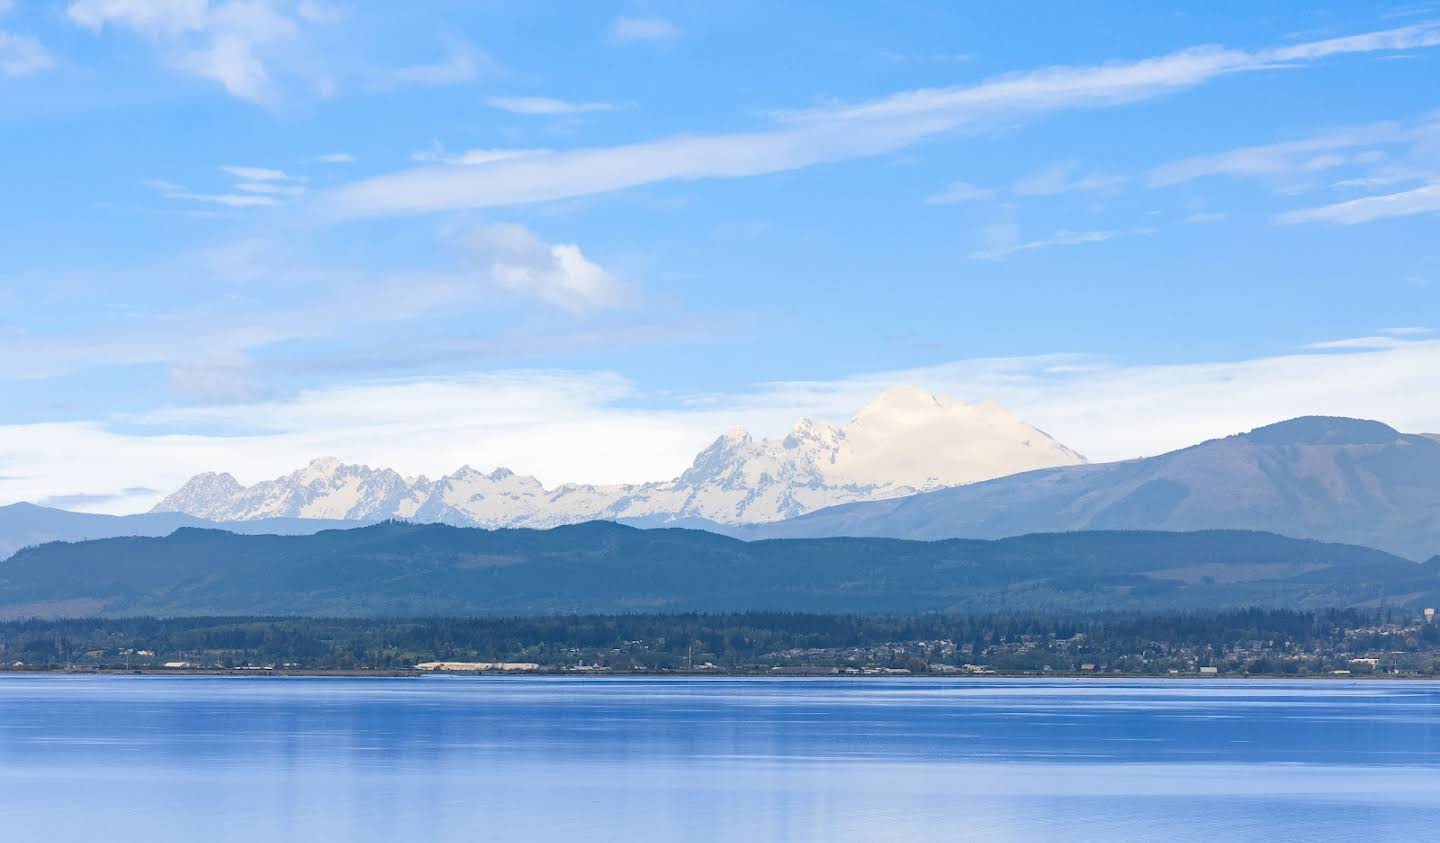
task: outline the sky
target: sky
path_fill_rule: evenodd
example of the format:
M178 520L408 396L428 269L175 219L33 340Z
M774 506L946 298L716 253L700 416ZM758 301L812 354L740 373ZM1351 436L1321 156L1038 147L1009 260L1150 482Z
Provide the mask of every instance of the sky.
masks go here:
M464 464L532 473L547 483L667 480L728 427L779 436L801 415L841 423L891 384L912 384L963 401L995 400L1092 460L1132 459L1308 413L1376 418L1414 433L1440 429L1440 2L1010 4L803 2L345 2L334 0L0 0L0 504L25 500L93 512L142 512L194 473L216 469L256 483L324 456L438 476Z

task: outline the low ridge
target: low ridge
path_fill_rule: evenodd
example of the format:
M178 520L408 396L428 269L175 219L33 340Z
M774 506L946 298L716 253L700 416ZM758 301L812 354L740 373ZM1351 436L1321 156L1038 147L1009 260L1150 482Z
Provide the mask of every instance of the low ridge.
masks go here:
M1031 535L995 541L907 542L883 538L748 542L700 531L677 529L642 530L595 521L547 530L493 530L388 522L371 526L302 536L244 536L211 529L183 529L165 538L118 538L72 544L50 544L22 551L5 563L0 586L0 616L21 617L37 614L168 615L247 614L346 616L612 613L638 611L721 611L763 609L839 612L1174 610L1258 606L1300 608L1369 605L1431 606L1440 594L1440 570L1371 549L1241 531L1175 532L1098 532Z

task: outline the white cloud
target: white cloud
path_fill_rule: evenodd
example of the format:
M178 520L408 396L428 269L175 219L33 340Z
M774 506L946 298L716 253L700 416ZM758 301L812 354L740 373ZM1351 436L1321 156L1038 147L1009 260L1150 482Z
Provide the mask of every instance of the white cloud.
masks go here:
M293 177L281 170L269 168L248 166L222 165L221 170L235 177L249 181L294 181Z
M300 36L301 24L315 20L299 15L291 3L280 0L233 0L213 3L208 0L72 0L66 11L72 23L98 33L109 27L127 29L154 43L168 62L178 70L220 83L232 96L258 103L270 103L276 95L266 55Z
M1228 218L1227 214L1220 212L1202 212L1193 213L1184 218L1184 222L1192 224L1205 224L1222 222Z
M92 29L99 29L108 24L122 25L154 37L172 37L208 27L212 18L208 0L74 0L67 9L68 16L75 24Z
M1440 212L1440 181L1403 192L1372 196L1311 208L1288 211L1276 217L1276 221L1282 224L1321 222L1343 225L1352 225L1390 218Z
M262 194L277 196L301 196L305 191L304 187L297 185L272 182L239 182L233 185L234 189L245 193Z
M1154 168L1147 173L1147 183L1153 187L1167 186L1211 176L1280 176L1319 171L1351 163L1361 157L1326 153L1343 152L1397 142L1406 135L1399 123L1385 122L1332 131L1306 139L1240 148L1218 154L1193 157Z
M242 353L228 352L178 362L170 368L168 379L171 390L186 397L206 403L219 404L232 404L255 401L266 396L266 390L252 360Z
M1092 173L1081 176L1074 173L1078 168L1078 162L1066 161L1051 165L1019 181L1011 188L1016 195L1029 196L1054 195L1070 192L1101 190L1115 186L1125 181L1123 176L1100 173Z
M304 194L303 179L272 168L249 166L223 165L218 169L237 180L227 191L211 193L196 191L165 180L147 180L145 184L169 199L218 205L233 208L271 207L281 204L282 197L297 197Z
M55 61L39 41L33 37L0 31L0 77L18 78L39 73L54 67Z
M675 136L634 144L559 152L541 158L500 161L462 171L440 167L412 169L357 182L331 193L331 210L342 215L370 215L490 207L583 196L663 181L754 176L893 151L939 134L1064 109L1100 108L1138 101L1191 88L1219 76L1271 67L1281 60L1300 64L1306 57L1403 48L1440 43L1440 27L1427 25L1259 52L1204 48L1191 49L1137 62L1047 69L995 78L973 86L909 91L865 103L780 114L783 125L755 132Z
M487 100L488 104L495 108L517 114L534 115L567 115L615 110L615 105L601 102L572 102L546 97L526 96L524 97L493 97Z
M428 149L415 152L411 156L412 160L428 163L439 163L458 166L475 166L513 159L525 158L548 154L551 150L528 148L477 148L454 154L447 153L441 145L437 143Z
M1365 175L1338 180L1331 187L1338 188L1371 191L1409 182L1424 182L1440 179L1440 171L1434 171L1401 164L1371 168Z
M1050 237L1025 241L1019 239L1017 229L1006 223L986 229L985 246L971 253L971 259L990 260L1000 260L1017 253L1059 246L1068 246L1100 243L1122 237L1150 234L1152 229L1142 228L1119 230L1099 230L1077 231L1062 229Z
M926 198L925 204L936 205L988 200L994 197L994 190L978 187L965 181L957 181L951 183L941 192Z
M331 24L339 22L344 16L345 12L341 7L312 0L300 0L297 13L302 19L314 23Z
M1394 336L1368 336L1318 342L1310 344L1308 348L1318 350L1368 350L1394 348L1402 346L1405 341Z
M321 454L433 476L467 463L486 468L503 465L554 483L640 481L674 477L716 434L739 423L758 435L782 435L798 416L841 422L889 386L904 382L967 401L993 399L1096 461L1155 454L1300 415L1318 414L1380 419L1408 432L1440 431L1440 340L1415 341L1232 361L1166 365L1126 365L1100 358L1073 354L962 360L931 367L873 372L832 380L759 384L747 391L723 394L647 395L618 375L604 372L500 371L455 378L379 382L303 392L297 396L216 407L193 407L109 420L0 426L0 502L147 487L168 492L199 470L230 470L246 483L280 475ZM96 506L109 511L135 511L159 498L141 493Z
M666 20L658 18L639 18L619 17L613 23L611 29L612 38L622 43L641 42L662 42L671 41L679 37L680 31L675 25Z
M1399 51L1440 45L1440 24L1425 23L1408 27L1297 44L1286 47L1272 49L1262 54L1268 62L1311 61L1335 55L1379 51Z
M514 224L493 224L480 227L472 233L470 245L487 265L491 279L499 286L511 292L535 297L574 313L618 305L624 297L624 286L611 274L585 257L578 246L571 244L546 244L525 227Z
M319 163L336 164L351 164L356 162L355 156L348 153L338 153L329 153L315 156L313 160Z
M199 202L234 208L268 207L280 204L279 200L272 196L249 193L228 193L208 194L183 191L164 192L166 198L175 200Z
M384 89L415 85L420 86L439 86L459 84L473 81L483 73L487 74L496 71L497 65L487 53L469 44L455 43L446 58L433 63L397 67L385 70L379 75L377 86Z

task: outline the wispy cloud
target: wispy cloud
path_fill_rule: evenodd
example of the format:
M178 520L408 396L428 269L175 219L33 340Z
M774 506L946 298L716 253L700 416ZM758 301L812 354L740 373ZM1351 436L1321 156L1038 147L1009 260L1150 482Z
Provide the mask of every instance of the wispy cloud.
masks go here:
M162 2L155 0L73 0L66 9L69 20L77 25L98 33L108 28L125 29L153 43L168 63L180 71L220 83L232 96L258 103L269 103L276 98L269 52L300 37L302 26L320 22L289 3L272 0L235 0L212 3L202 0Z
M426 149L411 153L412 160L428 163L438 163L456 166L476 166L514 159L527 158L549 154L551 150L535 148L480 148L467 150L459 153L447 153L441 145L437 143Z
M235 177L252 181L290 181L294 178L281 170L270 168L248 166L222 165L221 170Z
M986 246L969 254L972 259L985 260L1000 260L1017 253L1062 246L1071 246L1101 243L1118 238L1151 234L1153 229L1139 228L1119 230L1090 230L1084 231L1060 230L1050 237L1028 240L1019 239L1017 230L1008 224L987 228Z
M164 493L160 490L141 486L132 486L115 492L61 494L40 498L32 502L38 505L76 511L92 511L103 508L107 505L126 505L136 499L144 499Z
M1276 222L1283 224L1319 222L1343 225L1353 225L1391 218L1440 212L1440 182L1410 190L1396 193L1372 196L1310 208L1289 211L1276 216Z
M647 18L620 17L613 22L611 28L611 37L621 43L646 42L666 42L675 40L681 33L680 29L672 23L664 19L651 17Z
M356 157L350 153L337 152L318 155L312 159L318 163L335 164L351 164L356 162Z
M1190 49L1137 62L1084 67L1061 67L999 77L972 86L908 91L869 102L778 114L781 125L754 132L675 136L634 144L559 152L540 158L503 161L459 171L449 168L421 168L384 175L343 187L328 196L330 209L341 215L372 215L500 206L589 195L663 181L754 176L894 151L938 134L1067 109L1104 108L1182 91L1223 75L1274 67L1278 64L1296 65L1325 56L1440 45L1440 26L1425 25L1254 52L1209 47Z
M546 97L531 96L521 97L493 97L486 101L492 107L512 113L528 115L569 115L596 112L610 111L616 109L613 104L601 102L573 102Z
M1102 190L1116 186L1126 181L1124 176L1102 173L1076 174L1080 164L1074 161L1065 161L1051 165L1017 182L1011 189L1015 194L1023 196L1034 196L1055 195L1078 191L1091 191Z
M233 193L218 193L210 194L185 191L172 191L162 194L168 199L197 202L224 206L231 208L238 208L269 207L279 205L280 201L272 196L241 192Z
M303 195L305 188L297 184L280 183L271 181L262 181L260 182L239 182L232 186L235 190L246 193L271 195L276 196L296 196Z
M1217 154L1193 157L1151 169L1147 174L1147 183L1153 187L1169 186L1201 178L1219 176L1279 176L1316 172L1354 162L1353 151L1396 142L1406 136L1403 127L1393 121L1332 131L1305 139L1240 148Z
M984 201L993 198L995 194L993 190L979 187L964 181L951 182L942 192L926 198L925 203L932 205L952 204L965 202Z
M278 169L252 166L222 165L219 170L235 179L227 191L215 192L196 191L165 180L147 180L145 184L169 199L217 205L236 209L277 206L286 198L298 197L305 193L304 180Z
M235 404L258 401L268 397L268 392L252 359L242 352L228 351L217 354L209 354L183 359L173 364L168 374L168 383L171 391L181 396L207 404Z
M391 89L410 86L442 86L466 83L499 70L499 64L486 52L472 45L461 42L452 43L448 56L435 62L388 68L378 74L375 86L381 89Z
M1407 340L1394 336L1393 335L1358 337L1312 343L1307 348L1318 350L1371 350L1395 348L1403 346Z
M0 31L0 77L16 78L34 75L55 67L55 62L51 55L35 37Z

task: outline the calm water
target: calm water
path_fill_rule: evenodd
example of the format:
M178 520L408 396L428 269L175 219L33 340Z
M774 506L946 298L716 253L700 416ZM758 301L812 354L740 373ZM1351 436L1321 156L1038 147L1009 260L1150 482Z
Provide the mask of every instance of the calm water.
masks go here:
M556 839L694 840L1073 839L1434 839L1440 834L1440 684L1394 682L882 680L728 680L449 678L375 680L0 676L0 839L7 841L266 841Z

